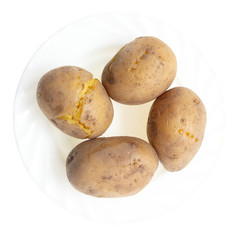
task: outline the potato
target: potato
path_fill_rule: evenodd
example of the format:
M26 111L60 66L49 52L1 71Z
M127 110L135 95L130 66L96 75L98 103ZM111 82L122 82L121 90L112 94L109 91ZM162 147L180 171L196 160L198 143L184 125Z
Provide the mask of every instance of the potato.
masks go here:
M127 44L121 49L118 52L105 67L102 74L102 82L108 93L111 98L118 102L131 105L142 104L154 99L167 90L173 81L175 77L177 69L177 65L176 58L172 50L162 41L154 37L140 37Z
M167 91L155 100L150 110L147 127L147 133L149 141L156 151L164 167L169 171L177 171L183 169L192 159L200 148L204 135L206 120L206 113L204 105L198 96L192 90L182 87L177 87Z
M113 108L112 103L103 86L97 79L93 78L93 75L87 71L81 68L73 66L64 66L52 70L46 73L39 81L37 89L37 101L40 108L46 116L54 125L65 133L76 138L94 138L99 136L104 133L111 123L113 118Z
M78 190L83 193L97 197L122 197L135 194L144 188L149 183L155 172L158 166L159 161L156 153L152 146L143 140L133 137L111 137L107 138L99 138L86 141L76 146L68 155L66 164L67 176L71 184Z

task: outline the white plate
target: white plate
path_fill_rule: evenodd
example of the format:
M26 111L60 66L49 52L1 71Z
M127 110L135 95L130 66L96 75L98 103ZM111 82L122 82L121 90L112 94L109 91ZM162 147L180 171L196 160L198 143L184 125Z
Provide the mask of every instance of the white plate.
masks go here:
M82 19L63 28L47 40L36 52L27 66L20 81L15 101L14 118L15 133L19 150L25 165L29 173L41 189L58 204L75 213L92 220L111 221L125 221L140 220L163 214L188 198L197 188L211 171L218 154L223 137L224 120L223 99L213 72L194 45L175 30L158 21L134 14L109 13ZM65 171L65 160L71 149L82 141L66 135L53 126L42 113L37 104L35 95L37 83L43 74L51 69L65 65L75 65L83 68L93 73L100 80L102 70L111 57L125 44L140 36L148 35L158 37L169 45L175 53L178 61L178 70L176 78L171 87L178 86L185 86L195 91L204 102L207 112L207 126L204 140L200 150L192 161L184 170L172 173L165 171L161 164L150 184L138 194L130 197L113 199L97 198L80 193L71 186L67 179ZM146 133L146 123L151 103L137 106L122 105L113 101L115 114L112 124L103 136L134 136L147 140Z

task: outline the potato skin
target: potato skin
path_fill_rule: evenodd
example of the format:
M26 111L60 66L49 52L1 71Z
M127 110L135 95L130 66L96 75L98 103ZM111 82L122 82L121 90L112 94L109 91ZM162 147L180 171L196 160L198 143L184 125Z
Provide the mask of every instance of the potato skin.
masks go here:
M178 171L184 168L192 159L200 148L204 135L206 120L206 110L200 98L191 90L183 87L177 87L167 91L155 100L150 110L147 127L147 134L150 143L155 149L163 166L169 171Z
M158 166L159 161L156 153L152 146L143 140L133 137L111 137L107 138L99 138L86 141L76 146L68 155L66 164L67 176L71 184L80 192L97 197L123 197L135 194L145 187L150 181Z
M139 37L124 46L110 61L105 67L102 74L102 82L110 97L116 101L124 104L135 105L145 103L154 99L166 91L173 81L175 77L177 69L177 63L176 58L172 50L162 41L154 37Z
M37 101L40 108L49 120L58 128L65 133L76 138L94 138L99 136L104 133L111 123L113 118L113 108L112 103L106 91L100 82L96 79L94 79L91 73L81 68L73 66L64 66L52 70L43 75L38 84L37 91Z

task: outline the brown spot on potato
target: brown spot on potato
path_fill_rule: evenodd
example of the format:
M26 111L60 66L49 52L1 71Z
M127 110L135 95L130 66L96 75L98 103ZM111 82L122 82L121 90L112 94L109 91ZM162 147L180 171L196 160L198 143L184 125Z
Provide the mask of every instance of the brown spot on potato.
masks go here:
M169 155L168 157L173 160L178 158L176 154L171 154L173 155Z
M112 179L113 176L102 176L102 180L108 180Z
M200 103L200 99L196 98L193 100L194 103L198 105Z
M74 154L70 154L67 158L67 164L70 164L74 158L76 156Z
M96 191L94 189L90 188L89 191L90 194L92 194Z
M115 154L113 153L108 153L108 156L112 158L116 157L115 156Z
M142 173L143 172L145 168L143 164L139 165L138 169L139 167L139 172Z
M58 114L63 110L63 106L61 105L57 105L53 110L54 114L57 115Z
M165 64L163 62L159 61L160 65L162 65L164 68Z
M134 143L129 143L130 148L132 149L136 147L136 144Z
M130 169L132 170L123 176L126 180L127 179L129 178L133 175L134 175L139 172L139 173L143 173L145 169L144 165L142 164L137 167Z
M55 125L57 125L56 121L53 119L51 119L51 122Z

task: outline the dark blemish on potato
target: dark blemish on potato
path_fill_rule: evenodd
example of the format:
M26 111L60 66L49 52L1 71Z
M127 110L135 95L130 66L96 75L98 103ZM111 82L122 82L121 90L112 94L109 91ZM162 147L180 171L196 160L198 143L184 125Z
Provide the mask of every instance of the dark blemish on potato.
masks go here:
M129 145L131 149L135 148L135 143L129 143Z
M168 158L173 159L171 160L177 159L177 155L175 154L171 155L169 155Z
M127 164L130 166L135 166L137 163L136 159L133 159L132 163Z
M144 60L151 50L152 49L146 49L142 55L137 59L136 59L134 64L137 65L141 60ZM131 67L130 70L132 72L136 71L136 66L135 67Z
M132 176L137 173L143 173L145 169L145 166L144 168L143 164L139 165L138 167L132 168L131 167L131 171L124 175L123 177L126 179Z
M112 176L102 176L102 180L108 180L112 179Z
M181 117L180 121L183 123L185 120L186 119L182 119Z
M95 191L95 189L90 188L88 189L89 193L93 194Z
M63 106L61 105L57 105L54 109L54 114L56 115L62 111L63 110Z
M140 172L144 172L143 171L145 168L143 164L140 164L142 165L138 165L140 166L138 167Z
M76 153L73 152L73 153L68 156L67 159L67 164L70 164L73 160L76 154Z
M51 122L55 125L57 125L56 121L53 119L51 119Z
M197 98L196 97L193 101L197 106L200 102L201 101Z
M139 82L135 82L134 85L136 87L140 86L141 84Z
M92 99L90 99L92 98L88 99L88 103L91 103Z
M115 154L113 153L108 153L108 156L112 158L116 157L115 156Z
M146 51L147 52L143 52L145 53L141 56L140 57L139 59L142 60L146 59L148 52Z
M160 60L160 65L162 65L164 67L165 66Z
M134 182L137 182L136 178L135 180L134 178Z

